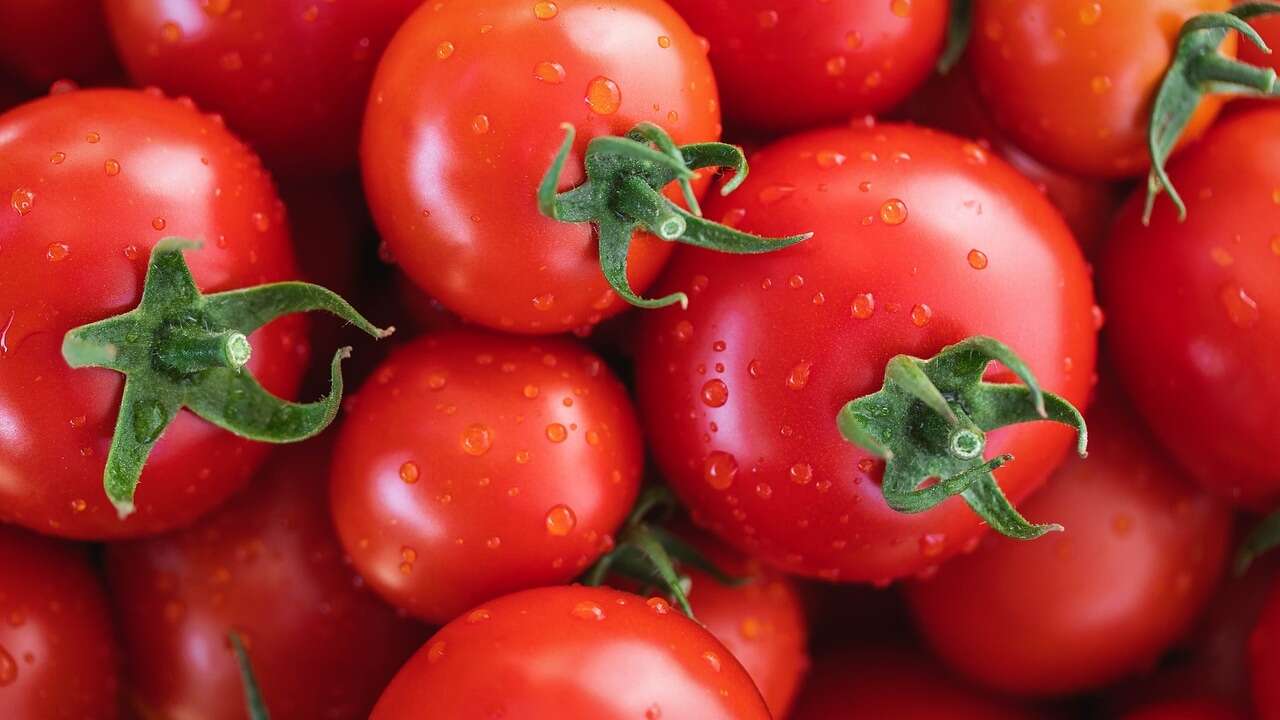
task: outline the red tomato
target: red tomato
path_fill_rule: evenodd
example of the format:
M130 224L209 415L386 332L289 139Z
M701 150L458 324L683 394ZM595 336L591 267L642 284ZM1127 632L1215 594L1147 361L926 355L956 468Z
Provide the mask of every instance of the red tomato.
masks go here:
M422 0L326 0L281 0L234 3L230 0L106 0L106 10L115 42L134 83L161 86L166 92L191 96L206 108L224 115L230 127L252 144L274 168L289 172L334 171L354 165L361 114L378 58L397 27Z
M425 630L402 618L368 591L351 569L331 527L327 503L319 485L328 470L328 448L314 442L280 450L263 470L253 487L222 509L184 530L157 538L109 545L107 558L111 584L128 652L132 694L145 716L190 720L243 720L246 716L240 675L228 641L228 632L237 631L248 649L255 675L273 719L364 719L387 681L427 636Z
M1143 197L1134 195L1119 216L1100 264L1099 284L1108 319L1108 343L1125 387L1165 448L1207 488L1244 506L1267 510L1280 500L1280 377L1273 371L1280 363L1280 283L1275 282L1280 254L1280 112L1270 108L1228 117L1171 165L1171 179L1187 191L1189 218L1180 223L1171 203L1158 203L1149 228L1141 223Z
M899 102L933 72L947 25L949 2L912 2L905 0L874 2L812 2L760 0L671 0L671 4L710 44L710 56L722 94L727 120L735 125L772 131L793 130L887 110Z
M657 122L680 144L718 139L720 128L715 81L698 39L662 0L557 0L490 0L484 3L426 4L401 27L379 66L366 116L361 156L370 208L394 260L425 291L468 320L516 333L560 332L595 323L628 307L612 290L601 273L594 232L589 224L566 224L541 215L535 199L537 185L564 138L560 123L573 122L579 133L560 188L565 190L583 181L582 153L592 137L624 134L641 121ZM671 251L671 245L641 232L629 250L629 278L633 288L641 293L654 279Z
M589 719L594 720L657 720L661 718L711 720L766 720L771 717L746 671L712 635L659 598L646 599L610 589L575 585L528 590L487 602L445 626L402 668L376 705L370 720L487 720L494 717L527 720Z
M1063 534L1023 543L992 537L975 553L945 564L934 578L911 586L908 594L921 634L956 671L997 689L1026 694L1064 694L1101 686L1149 665L1185 631L1204 606L1222 573L1230 549L1231 515L1226 507L1182 478L1138 429L1135 420L1110 401L1097 404L1089 418L1092 440L1088 460L1068 459L1046 488L1029 499L1023 509L1030 518L1041 521L1052 518L1066 526ZM992 624L963 621L979 614Z
M1090 281L1079 250L1057 212L1024 178L973 143L911 126L884 125L859 129L832 129L797 135L756 153L752 174L734 195L708 202L707 216L735 221L740 229L763 233L807 227L817 232L810 241L767 256L718 256L682 247L660 287L690 291L690 309L670 308L645 315L637 392L657 462L697 521L739 548L788 571L835 580L888 580L927 570L977 539L983 528L963 500L955 497L927 512L907 515L888 508L879 489L880 464L841 435L834 419L845 402L880 389L888 359L900 352L926 358L946 345L977 333L996 337L1018 351L1045 387L1080 405L1091 385L1095 347ZM1042 482L1068 445L1071 431L1038 422L992 432L987 450L1017 456L996 475L1015 504Z
M18 720L113 720L118 717L119 653L111 621L107 597L100 582L79 548L0 524L0 618L0 704L6 717Z
M1275 584L1261 617L1250 638L1248 650L1251 673L1251 683L1255 709L1259 720L1277 720L1280 716L1280 634L1280 584Z
M136 497L137 512L122 522L103 491L103 469L118 413L124 376L101 368L71 370L61 357L61 342L68 329L132 309L138 304L150 250L158 240L168 235L204 240L204 248L185 253L195 280L206 293L287 279L296 275L281 202L255 156L213 120L183 103L136 91L86 90L45 97L0 115L0 191L10 202L0 221L0 417L4 417L0 459L7 481L0 484L0 519L69 538L111 538L154 533L189 523L245 484L269 447L237 438L184 410L153 448ZM301 316L274 322L253 335L254 352L248 368L267 390L285 398L295 393L310 350Z
M979 88L994 117L1018 145L1043 161L1087 176L1126 177L1144 173L1150 163L1146 137L1151 102L1169 64L1182 23L1200 13L1228 10L1230 0L1128 0L1124 2L1063 2L1059 0L980 0L974 3L973 32L968 50ZM1183 141L1199 136L1212 122L1223 101L1210 96L1205 98L1182 134ZM1234 34L1225 41L1221 52L1234 58L1236 42Z
M534 341L471 331L457 331L428 336L395 351L353 399L336 448L331 491L334 520L341 538L357 569L389 602L431 622L443 623L477 603L523 588L571 581L611 545L611 538L636 497L643 460L638 425L625 390L597 357L568 341L552 339Z
M890 718L894 720L1031 720L1036 716L1012 703L988 695L953 679L929 657L916 651L892 647L871 647L844 651L818 659L789 720L878 720Z
M1262 16L1249 21L1273 52L1269 54L1265 53L1250 41L1240 41L1238 54L1241 61L1255 66L1280 70L1280 55L1276 55L1280 47L1280 16ZM1272 104L1273 100L1269 98L1255 99L1234 100L1229 106L1229 110L1252 109Z
M1155 703L1123 715L1122 720L1244 720L1244 716L1232 708L1212 700L1200 699L1174 700Z
M0 68L6 68L33 89L43 91L56 81L65 79L84 84L116 83L122 75L112 47L100 3L81 0L21 0L0 3Z

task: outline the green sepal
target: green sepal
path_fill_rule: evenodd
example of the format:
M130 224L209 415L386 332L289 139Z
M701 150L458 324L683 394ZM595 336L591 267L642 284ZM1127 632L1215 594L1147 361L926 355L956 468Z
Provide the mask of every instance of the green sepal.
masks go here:
M269 720L270 716L255 675L249 657L238 632L232 631L228 635L228 639L235 657L242 684L246 711L250 720Z
M1057 524L1033 525L1021 516L1004 495L991 472L1014 458L1010 454L984 459L986 431L1013 424L1046 419L1074 427L1078 432L1077 452L1084 458L1087 448L1087 427L1081 414L1065 399L1042 390L1029 368L1009 347L989 337L975 336L945 348L928 361L900 354L888 362L882 389L849 402L838 412L837 425L845 439L886 460L882 488L887 504L897 511L911 513L926 511L957 494L981 517L1000 534L1020 539L1031 539L1062 528ZM983 374L991 361L1001 362L1025 384L1017 385L983 382Z
M587 180L581 185L557 195L557 184L575 140L574 126L564 123L565 137L537 191L538 208L546 216L563 222L578 223L588 222L596 225L602 273L615 292L629 304L644 308L658 308L677 303L687 307L688 297L679 291L657 299L641 299L631 287L627 275L627 261L633 234L642 228L662 239L734 254L757 254L781 249L810 238L810 233L771 239L744 233L703 218L691 185L695 170L702 168L732 169L735 175L720 188L723 195L733 191L746 179L748 166L740 148L721 143L705 143L677 146L666 132L653 123L640 123L624 137L604 136L590 140L584 158ZM672 182L679 183L689 211L670 201L661 191Z
M1177 208L1179 221L1184 220L1187 212L1186 205L1170 180L1165 165L1179 138L1206 94L1224 94L1236 96L1273 97L1278 96L1276 70L1251 65L1222 55L1217 50L1230 31L1238 32L1266 53L1272 52L1262 38L1246 21L1251 18L1280 12L1280 5L1270 2L1245 2L1226 12L1200 14L1187 21L1180 30L1174 57L1165 73L1152 106L1147 137L1151 166L1147 180L1147 192L1142 223L1149 224L1157 196L1165 191Z
M973 12L972 0L952 0L951 2L945 46L936 64L936 69L939 74L946 75L959 63L967 47L971 33Z
M123 373L126 379L115 429L104 472L104 490L122 519L134 511L133 499L142 470L153 447L183 407L206 420L243 438L272 443L296 442L321 432L337 415L343 389L339 363L351 354L349 347L338 350L332 362L330 394L315 403L294 403L272 396L242 369L251 355L248 335L280 315L323 309L346 320L372 336L382 339L393 331L375 328L342 298L321 287L294 281L207 295L199 293L182 254L184 249L199 248L198 244L178 238L165 238L153 247L140 304L130 312L69 330L64 337L61 354L71 368L100 367Z
M1258 557L1270 551L1280 545L1280 510L1263 519L1246 537L1243 543L1237 551L1234 563L1234 569L1237 576L1243 576Z

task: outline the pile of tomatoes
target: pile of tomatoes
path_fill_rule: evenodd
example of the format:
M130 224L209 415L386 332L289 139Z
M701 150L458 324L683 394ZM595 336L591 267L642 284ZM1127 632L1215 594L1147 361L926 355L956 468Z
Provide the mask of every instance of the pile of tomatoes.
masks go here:
M12 720L688 720L983 719L1280 720L1280 563L1265 552L1279 541L1280 393L1280 64L1280 4L1186 0L0 0L0 290L0 717Z

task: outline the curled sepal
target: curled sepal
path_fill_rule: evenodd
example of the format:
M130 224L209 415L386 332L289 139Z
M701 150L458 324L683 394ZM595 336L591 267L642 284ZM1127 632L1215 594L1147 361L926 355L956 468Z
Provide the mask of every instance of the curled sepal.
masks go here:
M1277 97L1277 75L1274 69L1255 66L1222 55L1218 50L1230 31L1238 32L1266 53L1271 52L1262 38L1246 21L1251 18L1280 12L1280 4L1269 2L1245 2L1226 12L1200 14L1187 21L1180 30L1174 57L1165 73L1152 106L1147 138L1151 160L1143 219L1144 224L1149 224L1157 195L1165 191L1177 208L1179 220L1186 219L1186 206L1167 174L1165 164L1205 94L1223 94L1240 96Z
M267 393L243 368L252 354L248 334L275 318L297 312L324 310L348 321L375 337L384 337L392 332L374 327L339 296L318 286L289 282L207 295L200 294L183 257L182 250L199 246L177 238L165 238L153 248L140 304L129 312L70 330L63 339L62 357L72 368L101 367L124 373L126 379L116 425L104 472L104 490L122 519L133 513L136 487L150 451L182 407L241 437L272 443L293 442L313 436L329 425L336 415L343 388L339 365L350 349L339 349L331 368L331 392L317 403L291 403Z
M270 717L247 652L239 633L232 630L228 635L228 640L236 660L242 684L246 711L250 720L269 720Z
M1083 458L1087 448L1087 428L1081 414L1065 399L1042 390L1028 367L1009 347L989 337L976 336L943 349L929 361L901 354L888 362L881 390L848 402L837 415L837 425L845 439L885 459L882 489L888 506L903 513L927 511L952 496L960 495L981 518L1003 535L1020 539L1032 539L1062 526L1031 524L1017 512L996 483L993 471L1014 458L1009 454L984 459L986 432L996 428L1029 421L1046 420L1069 425L1078 431L1077 451ZM983 373L993 360L1003 364L1026 384L1016 385L983 382Z
M1280 510L1263 519L1248 535L1236 553L1234 570L1238 576L1244 575L1252 564L1257 558L1280 545Z
M968 44L971 33L973 11L972 6L972 0L952 0L950 9L947 33L945 46L936 63L937 72L942 75L948 74L962 58Z
M753 254L777 250L808 239L811 233L775 238L767 238L744 233L703 218L691 185L698 168L732 169L734 176L721 187L723 195L737 188L747 175L748 167L740 148L720 143L705 143L677 146L666 132L652 123L640 123L624 137L610 136L597 137L589 143L583 160L587 178L584 184L557 194L558 182L573 146L576 130L566 122L564 140L538 187L537 199L540 212L553 219L573 223L589 222L596 226L602 272L614 291L630 305L654 309L677 303L687 305L687 295L678 292L656 299L643 299L631 288L627 273L627 258L634 233L641 228L664 240L685 243L726 253ZM660 192L671 182L678 182L690 210L680 207Z

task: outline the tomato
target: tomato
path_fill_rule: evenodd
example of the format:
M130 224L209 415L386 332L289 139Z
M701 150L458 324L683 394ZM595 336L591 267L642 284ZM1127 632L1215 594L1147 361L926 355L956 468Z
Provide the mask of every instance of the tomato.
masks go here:
M8 718L51 720L113 720L118 717L119 654L105 591L81 548L34 535L16 528L0 525L0 615L5 621L0 623L0 704Z
M1029 720L1037 716L1013 703L987 695L952 678L929 657L914 650L887 646L850 649L818 658L789 720L878 720L883 717L898 720Z
M1280 684L1276 683L1280 675L1280 583L1274 585L1258 623L1249 639L1248 652L1250 663L1250 677L1254 704L1259 720L1275 720L1280 717Z
M1232 708L1212 700L1200 699L1180 700L1182 699L1155 703L1123 715L1122 720L1244 720L1244 716Z
M395 720L519 718L523 720L549 720L568 717L598 720L656 720L660 718L697 718L701 720L766 720L771 717L745 670L712 635L658 597L649 599L601 587L561 586L524 591L489 601L444 626L401 670L378 701L370 720Z
M106 562L126 644L132 692L145 717L211 720L246 718L240 675L227 639L231 630L239 633L249 652L254 672L273 719L365 718L384 685L425 638L427 633L376 598L350 568L331 526L326 498L317 485L327 474L329 450L322 440L283 449L272 457L252 486L229 504L187 529L159 537L109 545Z
M643 459L637 422L625 390L597 357L569 341L554 339L533 341L472 331L457 331L427 336L395 351L352 400L336 446L331 491L334 524L356 568L377 591L395 605L432 622L443 623L476 604L518 589L570 581L612 545L611 536L626 516L636 496Z
M163 237L173 235L205 241L203 249L186 253L196 283L209 292L293 278L296 273L282 206L255 156L216 122L185 104L140 91L82 90L39 99L0 116L0 191L10 206L0 217L0 414L5 441L0 444L0 519L61 536L104 539L154 533L189 523L246 483L268 447L240 439L183 411L153 449L136 498L137 512L122 522L103 491L103 471L121 400L122 375L105 369L70 369L59 352L66 331L129 310L138 304L150 250ZM255 350L247 367L268 391L287 398L295 393L309 355L303 317L276 321L251 336Z
M110 84L118 82L122 75L112 47L100 3L80 0L24 0L0 3L0 69L6 69L34 90L46 91L54 81L69 80L84 84Z
M989 105L994 118L1018 145L1043 161L1083 175L1102 177L1129 177L1144 172L1150 164L1146 135L1151 102L1169 65L1182 23L1200 13L1227 10L1230 0L1142 0L1072 3L1055 0L980 0L974 4L973 32L968 49L980 92ZM1183 141L1198 136L1211 124L1221 105L1221 99L1205 97L1182 133ZM1233 35L1221 46L1223 54L1234 58L1236 41Z
M785 570L832 580L887 580L925 571L977 539L983 528L963 500L953 498L925 513L905 514L889 509L877 484L882 470L874 455L844 440L834 420L844 403L880 388L888 359L902 352L923 358L969 335L988 334L1015 348L1046 388L1080 404L1091 385L1095 346L1090 281L1078 248L1058 214L1031 184L976 144L908 125L826 129L792 137L757 152L752 173L738 193L708 202L707 216L735 221L740 229L763 233L809 226L817 234L805 243L765 256L721 257L682 247L659 287L688 289L691 305L645 314L637 370L637 395L658 465L699 522L736 547ZM1005 492L1016 503L1042 482L1067 447L1070 431L1041 423L996 430L988 438L988 450L1018 458L996 472Z
M1171 164L1171 179L1186 189L1189 217L1181 223L1170 203L1158 203L1149 228L1141 223L1142 197L1132 197L1119 215L1099 266L1099 285L1108 319L1107 341L1125 388L1167 451L1205 487L1244 506L1267 510L1280 500L1280 465L1276 461L1280 438L1280 378L1272 371L1280 362L1280 285L1274 281L1280 262L1280 110L1272 109L1240 114L1227 118Z
M352 0L317 2L301 0L233 3L229 0L107 0L105 5L115 43L134 83L162 87L167 93L189 95L207 109L224 114L229 126L254 146L274 168L292 173L332 172L354 165L362 110L379 56L397 27L422 2L418 0Z
M1280 16L1259 16L1249 22L1272 50L1270 54L1264 52L1251 42L1241 42L1239 46L1239 59L1243 62L1260 67L1280 70L1280 60L1275 53L1280 44ZM1252 109L1270 104L1270 97L1256 100L1237 100L1230 104L1229 109Z
M715 140L721 129L715 82L700 43L684 22L662 0L557 0L492 0L484 3L426 4L400 28L380 63L367 109L362 144L364 182L373 216L396 263L429 294L466 319L515 333L551 333L593 324L626 308L602 276L593 227L556 221L541 214L534 195L564 136L560 123L574 124L579 132L560 186L564 190L583 181L582 158L588 139L625 133L642 120L660 124L678 144ZM639 293L652 282L672 250L670 244L639 232L627 256L630 283Z
M950 3L901 0L878 2L774 2L770 0L672 0L671 4L710 45L710 57L723 98L725 115L730 124L772 131L792 130L845 120L856 115L878 114L894 106L931 74L942 47Z
M1184 633L1206 603L1225 567L1231 536L1231 514L1225 506L1183 478L1136 427L1136 421L1109 399L1095 405L1090 417L1092 441L1088 460L1067 460L1044 489L1029 499L1023 509L1033 519L1055 518L1067 528L1063 534L1024 544L992 536L977 552L945 564L934 578L909 587L908 597L922 635L955 670L989 686L1011 692L1034 694L1064 694L1101 686L1147 666ZM963 621L977 614L990 619L991 625Z

